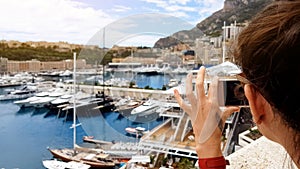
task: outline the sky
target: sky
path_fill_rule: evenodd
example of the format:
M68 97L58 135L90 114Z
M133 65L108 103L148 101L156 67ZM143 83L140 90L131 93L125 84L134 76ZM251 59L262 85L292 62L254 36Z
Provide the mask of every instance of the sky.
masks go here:
M95 44L106 46L118 45L145 46L151 46L158 38L167 36L180 30L193 28L198 23L215 12L223 8L224 0L0 0L0 38L4 40L33 41L43 41L56 42L61 41L78 44Z

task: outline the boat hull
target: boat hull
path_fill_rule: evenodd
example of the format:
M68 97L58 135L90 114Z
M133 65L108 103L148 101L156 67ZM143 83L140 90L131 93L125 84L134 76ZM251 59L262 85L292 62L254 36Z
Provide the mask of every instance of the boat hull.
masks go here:
M72 149L48 149L53 156L54 157L59 159L65 162L75 161L76 162L80 162L91 166L91 168L114 168L116 163L104 161L96 159L87 159L85 158L91 154L92 153L84 152L78 152L76 149L75 151Z
M155 112L155 113L143 115L132 115L127 118L131 121L132 121L140 123L146 123L154 121L159 118L159 114Z
M89 169L90 167L90 165L85 164L78 162L73 161L69 162L64 162L56 160L43 160L43 164L45 168L52 169L63 169L67 168L74 169Z

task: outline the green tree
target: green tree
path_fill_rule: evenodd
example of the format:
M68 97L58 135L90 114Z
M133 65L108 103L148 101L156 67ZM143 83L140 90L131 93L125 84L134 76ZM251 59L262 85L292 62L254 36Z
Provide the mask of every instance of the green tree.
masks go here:
M181 169L195 169L193 162L194 161L191 161L187 158L182 158L179 164L178 163L178 168Z
M134 81L130 81L129 86L129 88L133 88L133 87L136 83Z

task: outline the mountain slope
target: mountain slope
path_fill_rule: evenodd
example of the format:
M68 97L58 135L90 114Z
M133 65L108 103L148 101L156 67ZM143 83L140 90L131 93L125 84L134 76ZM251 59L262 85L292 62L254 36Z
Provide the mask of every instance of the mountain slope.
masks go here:
M222 27L225 21L227 26L228 25L235 22L240 23L244 23L250 21L253 16L254 16L265 7L273 1L274 0L226 0L224 3L224 8L216 12L209 17L199 23L198 23L196 27L198 28L206 34L209 35L220 35L222 31Z
M180 31L168 37L159 39L154 46L156 48L163 48L173 46L181 42L186 43L194 40L203 34L199 32L202 32L207 35L212 36L220 36L222 32L222 27L225 21L227 26L234 22L241 23L247 22L260 11L274 0L225 0L223 9L217 11L207 18L202 21L196 25L196 27L188 31ZM176 44L173 38L169 38L171 37L178 39ZM185 37L184 40L178 36Z

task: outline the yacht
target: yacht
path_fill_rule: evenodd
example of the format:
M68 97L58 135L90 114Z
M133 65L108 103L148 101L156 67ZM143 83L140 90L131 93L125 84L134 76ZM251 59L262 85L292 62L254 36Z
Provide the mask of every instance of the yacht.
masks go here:
M170 79L168 85L168 87L172 88L173 87L177 86L179 84L177 79Z
M21 89L17 89L9 91L7 94L0 95L0 101L9 100L14 100L25 99L34 95L37 90L36 88L27 86L22 87Z
M128 116L129 120L136 122L149 122L157 119L159 115L159 113L157 113L157 111L161 106L159 101L156 101L151 99L149 100L148 100L142 104L138 106L131 111L131 115L129 117Z
M29 102L30 105L36 108L40 108L44 107L52 101L56 99L56 97L48 96L46 96L46 97L38 99L38 100L33 101Z
M37 93L33 96L26 99L14 101L14 105L15 104L22 108L29 107L33 106L34 105L30 104L32 102L40 100L40 99L45 97L49 95L49 92L41 92Z
M40 97L40 99L29 102L31 106L38 108L41 108L49 105L51 101L53 101L58 98L64 94L63 89L59 88L56 89L50 92L48 92L49 94L43 97Z
M135 108L131 111L131 115L145 115L150 114L154 112L159 108L160 108L160 106L159 102L151 99L149 100L148 100L141 105Z
M153 65L152 63L151 65L147 65L147 66L140 69L141 70L136 73L140 74L153 75L157 75L159 73L160 69L157 64Z
M163 67L159 69L159 73L162 74L171 74L172 73L172 69L170 65L171 64L163 64Z
M61 77L69 77L73 75L73 72L69 70L66 70L59 73L60 78Z
M74 96L70 94L67 94L63 95L50 102L49 107L50 109L54 109L59 108L60 105L66 105L70 103L70 101L73 97Z
M73 161L65 162L54 159L52 160L43 160L42 162L44 167L48 169L67 169L65 168L72 169L89 169L91 166L90 165L79 162Z
M113 159L113 157L109 154L104 152L103 149L82 147L75 144L73 148L69 148L55 149L47 148L53 156L53 157L61 160L65 162L68 162L75 161L79 163L87 165L83 167L97 168L114 168L118 162L118 161ZM68 167L63 168L67 169ZM78 169L82 169L80 168L75 168Z
M180 65L178 65L178 67L172 71L172 73L177 74L187 74L188 72L188 70L184 67Z
M131 115L131 111L135 108L143 104L144 102L143 100L129 99L121 99L120 101L115 104L116 108L116 112L117 111L124 116L129 116Z
M131 127L127 127L126 129L125 127L125 131L129 134L134 136L141 137L144 133L146 129L143 127L134 127L136 128Z

